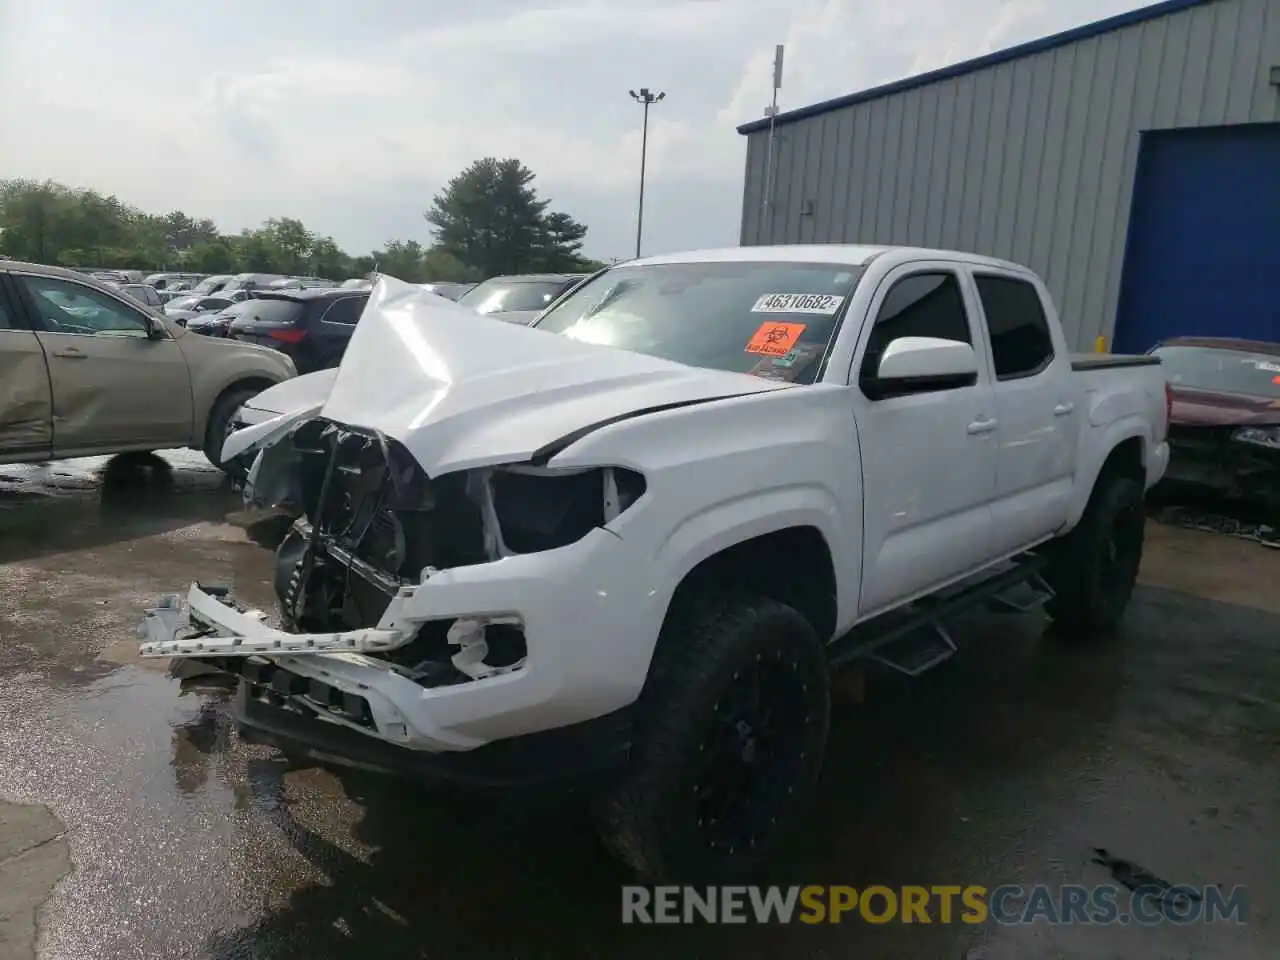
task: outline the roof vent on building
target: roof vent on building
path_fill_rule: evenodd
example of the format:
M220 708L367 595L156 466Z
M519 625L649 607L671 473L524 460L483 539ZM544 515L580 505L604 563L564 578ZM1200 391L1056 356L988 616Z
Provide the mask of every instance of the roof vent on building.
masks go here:
M1269 81L1272 86L1280 87L1280 65L1274 65L1270 67Z
M803 200L801 206L801 216L814 216L814 204L812 200Z

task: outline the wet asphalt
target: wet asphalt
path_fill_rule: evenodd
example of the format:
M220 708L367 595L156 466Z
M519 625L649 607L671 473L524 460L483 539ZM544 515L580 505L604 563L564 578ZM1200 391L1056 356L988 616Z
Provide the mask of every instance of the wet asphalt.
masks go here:
M460 799L371 776L292 767L267 748L242 744L231 727L225 692L181 690L162 665L138 662L133 631L144 605L197 579L228 583L247 600L270 605L271 554L227 518L238 504L198 454L177 453L161 468L144 461L0 468L0 801L44 804L63 824L72 867L39 911L38 954L50 960L113 960L117 958L646 957L1085 958L1275 958L1280 943L1280 551L1215 535L1151 526L1142 584L1119 635L1069 638L1045 631L1042 615L976 615L955 626L963 653L927 677L906 683L872 676L865 701L839 707L818 806L772 881L782 884L1101 884L1112 878L1090 855L1101 846L1175 883L1247 885L1251 902L1247 925L1019 927L845 923L815 927L633 927L619 924L622 874L595 845L580 803L571 798Z

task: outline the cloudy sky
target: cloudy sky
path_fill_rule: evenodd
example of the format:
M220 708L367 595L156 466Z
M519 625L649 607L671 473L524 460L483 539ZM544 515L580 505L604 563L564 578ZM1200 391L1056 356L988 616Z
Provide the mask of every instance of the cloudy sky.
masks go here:
M769 99L773 45L787 43L782 109L861 89L1143 5L1141 0L484 0L87 0L0 0L0 177L48 178L110 192L153 213L179 208L233 231L280 215L298 217L355 253L370 250L392 237L430 240L422 212L446 179L480 156L517 157L534 170L541 194L590 227L586 251L598 257L628 256L633 248L641 111L626 91L643 85L668 92L651 114L645 252L737 243L745 146L734 126L760 116Z

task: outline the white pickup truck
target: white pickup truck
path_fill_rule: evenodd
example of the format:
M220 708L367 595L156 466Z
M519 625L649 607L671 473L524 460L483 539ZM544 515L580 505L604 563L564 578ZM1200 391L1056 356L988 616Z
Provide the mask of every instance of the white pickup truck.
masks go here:
M870 659L914 675L954 652L945 621L970 604L1024 609L1043 601L1052 617L1085 632L1114 626L1132 594L1144 540L1143 494L1165 470L1168 390L1157 358L1071 355L1042 280L1019 265L956 252L885 247L807 245L717 250L640 259L605 270L550 307L529 329L482 318L391 279L379 280L338 373L322 396L234 433L223 457L257 454L246 489L251 500L290 505L299 517L277 552L283 630L213 586L166 597L141 624L143 656L192 658L239 675L241 728L296 754L466 784L509 785L555 777L590 777L605 840L648 879L736 875L759 865L800 813L824 762L833 666Z

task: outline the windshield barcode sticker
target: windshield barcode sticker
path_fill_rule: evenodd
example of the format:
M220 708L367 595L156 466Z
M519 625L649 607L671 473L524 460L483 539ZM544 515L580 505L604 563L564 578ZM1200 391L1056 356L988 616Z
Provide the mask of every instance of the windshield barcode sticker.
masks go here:
M762 313L783 313L825 315L834 315L842 305L844 297L824 294L798 294L774 293L762 295L751 308L751 312Z

